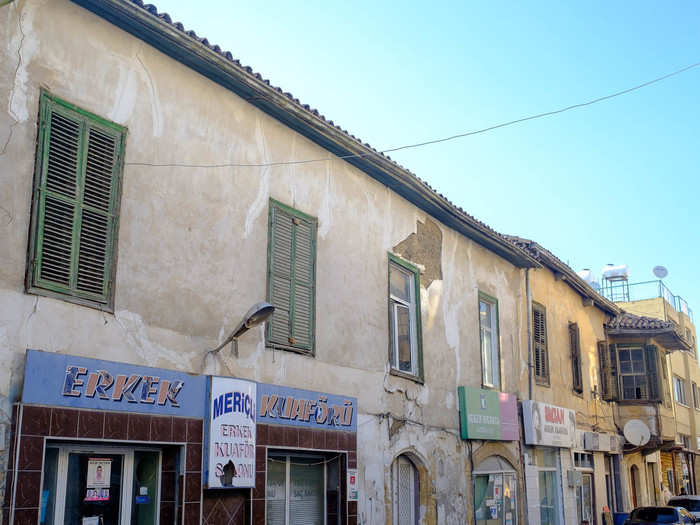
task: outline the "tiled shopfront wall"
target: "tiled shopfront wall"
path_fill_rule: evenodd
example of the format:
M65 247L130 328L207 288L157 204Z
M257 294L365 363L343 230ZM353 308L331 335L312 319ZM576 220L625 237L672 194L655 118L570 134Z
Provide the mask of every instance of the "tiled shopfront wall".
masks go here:
M177 446L163 446L160 521L162 525L172 525L177 515L177 523L183 523L181 518L184 514L184 525L198 525L200 521L203 420L163 416L60 408L26 405L21 407L21 432L17 432L18 411L20 407L16 405L13 410L10 454L5 495L3 506L3 525L9 524L11 495L16 482L14 525L34 525L38 522L41 488L41 473L43 461L45 440L53 438L68 439L173 443ZM178 455L185 451L185 473L178 473ZM15 465L15 448L19 438L19 456Z
M301 427L281 426L258 424L256 429L257 437L256 460L256 486L252 493L253 503L253 525L265 525L266 464L267 448L273 448L306 449L320 451L342 452L346 453L347 461L347 468L357 468L357 446L355 433L342 431L314 429ZM347 519L345 523L352 525L357 525L357 502L347 502ZM343 465L342 485L341 489L343 497L342 506L346 504L345 465Z

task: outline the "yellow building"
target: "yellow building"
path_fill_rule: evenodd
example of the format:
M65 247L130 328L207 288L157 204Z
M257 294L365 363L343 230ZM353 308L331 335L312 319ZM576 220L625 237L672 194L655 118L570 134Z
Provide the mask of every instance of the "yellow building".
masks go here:
M668 441L664 443L658 455L660 479L675 495L684 488L688 493L697 493L699 483L696 479L700 473L700 462L697 457L700 452L700 393L698 389L700 378L695 328L692 311L681 297L674 295L660 280L640 283L628 283L625 279L612 282L604 280L601 292L628 312L662 321L673 333L678 351L668 354L662 365L669 389L662 402L674 421L668 425Z
M560 525L566 523L598 523L604 510L624 511L624 480L621 476L623 442L615 423L615 404L601 396L602 379L599 355L606 347L606 323L621 313L620 308L597 293L567 265L537 243L526 239L510 237L518 246L527 250L543 267L527 271L525 304L531 321L524 327L523 346L527 351L520 377L524 436L523 456L527 501L528 523L534 524Z

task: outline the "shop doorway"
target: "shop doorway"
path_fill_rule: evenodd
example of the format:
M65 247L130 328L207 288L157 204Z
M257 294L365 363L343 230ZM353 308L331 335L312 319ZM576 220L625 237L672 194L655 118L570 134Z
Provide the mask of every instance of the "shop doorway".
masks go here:
M590 524L595 523L594 508L593 474L585 472L586 473L582 473L581 485L577 486L576 489L577 515L579 524L586 521Z
M48 444L45 456L40 518L40 525L158 525L159 517L161 454L160 449L149 449L57 444Z
M657 495L656 486L655 463L647 463L647 491L650 505L658 505L659 503Z
M517 525L517 481L515 469L503 458L496 456L491 456L480 463L473 472L474 502L476 525Z
M632 465L630 469L630 478L632 491L631 492L633 508L639 507L641 501L639 492L640 484L640 480L639 469L636 465Z
M342 456L299 452L294 454L281 451L274 451L267 454L266 519L267 525L339 525L342 521Z
M409 458L404 455L400 455L394 462L392 469L392 501L393 505L392 512L394 525L416 525L418 521L419 479L417 469Z

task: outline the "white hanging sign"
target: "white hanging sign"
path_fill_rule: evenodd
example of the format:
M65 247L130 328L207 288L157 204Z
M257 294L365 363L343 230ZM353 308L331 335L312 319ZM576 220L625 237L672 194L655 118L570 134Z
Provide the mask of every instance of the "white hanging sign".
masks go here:
M539 445L568 448L574 448L576 437L576 416L573 410L537 401L526 400L522 401L525 443L529 445Z
M207 437L207 470L205 474L205 483L208 488L251 488L255 486L256 415L256 384L248 381L223 377L211 377Z

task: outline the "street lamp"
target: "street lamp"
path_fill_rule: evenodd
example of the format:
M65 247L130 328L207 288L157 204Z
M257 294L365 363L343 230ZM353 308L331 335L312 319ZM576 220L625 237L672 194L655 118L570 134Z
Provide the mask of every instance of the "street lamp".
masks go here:
M251 307L233 331L219 346L207 353L215 353L231 342L234 344L232 352L238 358L238 338L251 328L264 323L273 313L276 307L266 302L260 302Z

